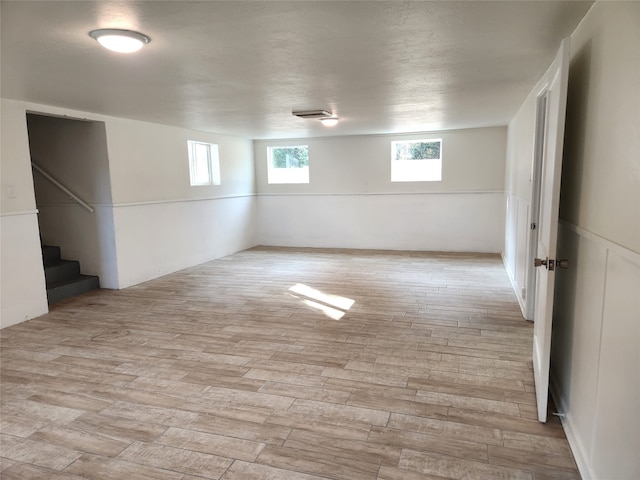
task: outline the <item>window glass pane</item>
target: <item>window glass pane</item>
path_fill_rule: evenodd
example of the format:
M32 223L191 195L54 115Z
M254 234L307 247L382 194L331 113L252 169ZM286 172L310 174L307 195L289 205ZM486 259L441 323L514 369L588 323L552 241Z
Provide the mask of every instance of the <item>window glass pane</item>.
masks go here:
M440 159L440 152L441 140L435 140L433 141L417 141L393 142L395 149L394 160L417 160Z
M210 182L209 166L208 157L197 156L194 164L195 168L195 180L197 185L209 184Z
M188 141L189 162L190 174L190 182L192 186L209 185L220 185L220 176L218 150L218 145L192 141Z
M308 145L299 145L297 146L267 147L268 179L268 183L273 184L292 184L309 183L309 164Z
M210 160L211 182L214 185L221 185L220 171L219 150L217 144L210 144L209 156Z
M198 163L207 162L208 160L209 145L201 143L196 143L194 144L195 148L195 153L196 159Z
M273 147L270 149L271 153L271 164L273 168L299 168L308 167L309 163L308 156L308 146L295 146L293 147Z
M431 139L429 140L395 141L391 142L391 182L399 182L438 181L442 181L442 174L441 139Z
M442 181L442 163L438 158L433 160L428 160L394 161L392 165L392 170L391 181L396 182L436 181Z

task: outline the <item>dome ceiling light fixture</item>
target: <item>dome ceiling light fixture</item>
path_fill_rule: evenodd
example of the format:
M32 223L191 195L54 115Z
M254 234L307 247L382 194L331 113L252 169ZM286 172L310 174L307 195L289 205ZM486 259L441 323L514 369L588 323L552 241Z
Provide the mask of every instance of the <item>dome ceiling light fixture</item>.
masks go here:
M319 119L322 123L324 125L329 127L337 125L339 119L336 115L335 117L332 112L325 110L311 110L307 111L292 111L292 115L305 119Z
M324 118L320 119L321 123L325 126L329 127L337 125L339 121L339 117L327 117L329 118Z
M121 53L132 53L138 51L145 45L150 42L150 38L143 34L135 31L120 29L97 29L89 32L89 35L100 43L104 47L110 50Z

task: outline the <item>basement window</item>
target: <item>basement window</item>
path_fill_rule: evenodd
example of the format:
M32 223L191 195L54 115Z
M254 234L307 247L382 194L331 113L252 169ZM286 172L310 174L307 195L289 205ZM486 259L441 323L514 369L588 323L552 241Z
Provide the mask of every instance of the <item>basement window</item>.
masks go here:
M308 145L297 145L295 146L287 146L267 147L268 179L268 184L294 184L309 183L309 164Z
M442 181L442 139L429 139L427 140L391 141L391 182L397 182L436 181Z
M220 171L218 145L194 141L188 141L189 166L190 172L190 186L220 185Z

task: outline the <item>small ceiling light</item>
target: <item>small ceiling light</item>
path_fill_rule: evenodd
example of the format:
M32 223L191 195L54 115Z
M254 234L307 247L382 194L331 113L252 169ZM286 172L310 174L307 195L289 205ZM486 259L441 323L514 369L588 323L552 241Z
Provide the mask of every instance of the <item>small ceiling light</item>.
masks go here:
M317 119L321 121L323 125L329 127L337 125L339 118L334 116L332 112L325 110L307 110L305 111L292 111L292 115L305 119Z
M326 110L307 110L305 111L292 111L292 115L305 119L320 119L330 117L332 117L332 113Z
M110 50L121 53L130 53L138 51L146 44L150 42L150 38L142 33L128 30L116 29L99 29L89 32L89 35L100 43L101 45Z
M338 124L339 118L337 117L329 117L327 118L321 118L320 120L324 126L330 127L334 126Z

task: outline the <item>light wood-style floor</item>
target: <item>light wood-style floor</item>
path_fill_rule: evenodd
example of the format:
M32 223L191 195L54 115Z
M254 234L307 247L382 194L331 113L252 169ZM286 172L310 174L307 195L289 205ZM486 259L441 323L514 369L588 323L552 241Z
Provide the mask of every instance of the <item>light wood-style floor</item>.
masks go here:
M498 256L297 249L255 248L120 291L102 290L55 305L48 315L2 330L2 414L1 431L2 479L248 480L378 479L385 480L442 479L575 479L580 478L560 423L537 423L531 361L532 327L523 319Z

